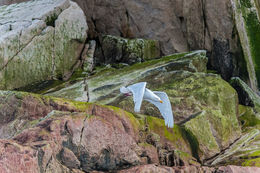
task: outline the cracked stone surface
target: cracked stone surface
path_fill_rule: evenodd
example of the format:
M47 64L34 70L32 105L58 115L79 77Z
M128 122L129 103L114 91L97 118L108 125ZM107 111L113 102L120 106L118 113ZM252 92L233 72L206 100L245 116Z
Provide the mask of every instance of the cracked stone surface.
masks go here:
M259 168L245 168L233 166L214 168L201 167L190 154L192 153L187 140L180 127L177 125L172 129L166 128L163 121L157 118L140 115L135 115L118 108L110 106L105 106L83 102L77 102L69 100L56 98L21 92L1 91L0 104L1 102L0 122L2 127L12 127L8 128L19 133L13 133L1 130L0 149L0 172L31 172L35 173L54 172L61 173L67 172L78 173L95 171L126 172L178 172L182 171L191 172L198 172L206 171L210 173L216 172L216 170L226 170L232 173L239 173L239 170L257 172ZM186 145L186 151L182 148Z
M209 58L209 64L220 73L224 79L228 79L232 76L237 76L238 74L245 73L239 63L243 60L242 53L239 43L239 39L233 19L233 14L230 0L220 0L216 1L204 0L133 0L105 0L101 1L91 0L75 0L86 14L90 30L89 29L90 38L95 37L100 34L107 34L129 38L140 38L151 39L160 41L162 54L167 55L177 52L181 52L193 50L203 49L207 50ZM221 8L221 14L219 11Z
M73 66L77 63L84 45L87 35L88 26L85 20L85 16L83 12L76 3L66 0L38 0L5 6L1 6L0 9L0 89L11 89L23 87L27 85L43 81L54 78L67 78Z
M167 56L157 60L153 60L119 69L108 68L101 72L59 90L54 87L53 92L49 90L47 95L59 97L64 97L75 100L79 99L78 93L82 93L83 89L83 81L88 85L88 91L89 101L105 104L109 104L133 113L134 107L132 97L124 97L118 89L122 86L126 86L138 82L146 81L148 89L166 92L171 102L175 120L175 124L184 126L191 138L194 156L202 161L211 158L221 151L225 149L237 139L241 136L241 131L237 117L238 97L236 91L225 81L218 75L205 73L206 69L207 59L205 50ZM155 106L145 101L142 103L141 114L157 117L161 117L160 113ZM153 118L147 118L148 123L152 130L164 137L164 130L156 128L157 124ZM181 151L187 151L184 146Z
M110 68L106 68L102 70L93 76L84 79L78 78L79 81L72 83L68 82L59 86L56 86L42 93L50 96L61 97L75 100L79 101L83 101L98 102L104 104L108 104L119 98L119 88L139 81L140 80L145 80L150 77L160 72L162 73L179 70L185 70L193 72L204 72L206 69L206 65L207 61L206 52L202 50L179 54L175 54L163 57L161 59L153 60L119 69ZM88 97L85 96L88 95Z

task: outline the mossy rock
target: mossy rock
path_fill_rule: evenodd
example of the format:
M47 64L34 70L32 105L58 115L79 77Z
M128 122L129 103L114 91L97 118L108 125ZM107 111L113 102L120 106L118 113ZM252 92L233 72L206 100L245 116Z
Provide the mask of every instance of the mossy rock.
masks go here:
M173 129L169 128L168 129L165 125L164 120L155 117L148 116L146 119L147 126L150 132L156 134L157 134L161 137L158 139L162 141L164 140L169 141L172 145L173 149L182 151L187 153L192 154L188 140L186 138L185 134L183 130L180 126L176 125L175 125Z
M104 60L102 63L108 64L109 63L122 63L133 64L138 62L142 62L148 60L160 57L160 49L159 42L155 40L137 39L130 39L109 35L103 35L100 37L100 41L103 53L102 53Z
M242 105L239 105L239 121L240 121L242 125L242 129L245 131L246 130L250 127L254 127L260 129L260 114L254 111L255 110L251 107L246 106Z
M88 29L84 13L76 3L66 0L62 0L58 2L54 0L40 0L36 1L7 6L0 10L1 21L3 29L1 30L0 39L0 65L1 69L0 76L0 89L11 90L42 82L48 80L67 77L74 71L82 51L87 35L87 31ZM3 28L9 28L8 30Z
M230 83L236 90L238 92L239 100L240 104L247 106L249 106L253 107L256 112L260 113L260 96L253 91L246 83L239 78L237 77L233 77L232 79L231 77Z
M217 156L207 161L207 164L212 166L232 164L233 165L252 166L256 166L260 167L259 163L260 149L260 143L259 145L260 137L260 120L259 113L255 112L253 108L251 107L246 106L242 105L239 105L239 120L242 126L242 128L243 132L241 137L224 152Z
M1 121L1 131L0 138L12 138L27 129L36 127L43 122L68 116L73 119L77 119L78 115L85 117L88 121L99 118L102 121L110 123L116 128L126 131L137 143L143 143L148 145L152 145L158 149L158 154L160 150L170 153L174 152L176 156L180 159L182 163L188 164L195 161L191 154L190 145L183 132L182 128L176 125L173 129L167 129L162 119L140 115L133 114L116 107L91 103L81 102L58 98L23 92L5 91L0 91L0 105L1 109L0 113ZM49 131L43 128L43 130L40 135L48 135ZM151 140L150 135L156 136L155 140ZM156 142L156 144L152 142L152 141Z
M245 61L246 61L248 74L249 74L250 86L255 92L258 91L258 85L260 82L260 58L259 60L260 52L260 24L258 15L259 11L260 10L256 8L259 7L259 2L255 3L257 2L253 0L232 0L232 4L236 26L237 29L239 34L241 45L243 49Z
M192 154L199 159L204 160L213 156L220 151L225 149L239 137L240 137L241 131L237 118L238 114L238 97L236 91L226 82L219 76L215 74L206 73L206 65L207 59L204 51L197 51L186 53L163 57L159 59L149 61L120 69L107 68L86 79L90 101L97 102L103 104L108 104L122 108L132 113L134 105L131 97L125 98L120 94L119 89L122 86L126 86L133 83L144 81L148 82L147 87L152 90L165 91L168 95L171 102L174 114L175 122L186 127L183 131L186 135L190 145L192 146ZM147 102L143 102L141 113L147 115L162 118L157 108ZM169 138L173 133L156 132L170 141L175 141ZM207 131L207 136L201 136L196 130ZM203 129L200 124L206 123L208 129ZM59 96L58 92L48 94ZM193 148L193 143L197 143L197 147ZM211 144L209 145L207 139L211 139ZM196 117L202 117L196 122ZM198 127L194 124L198 124Z
M243 133L243 134L239 140L238 140L222 153L211 159L206 162L206 165L216 166L221 165L237 165L242 166L240 165L247 166L259 166L259 164L257 164L258 159L260 155L259 150L260 152L260 146L259 142L260 138L260 131L259 129L251 128L252 129L247 129L247 131Z
M93 102L98 102L102 104L109 104L121 97L119 90L120 86L126 86L130 84L135 83L139 81L144 81L148 79L152 79L155 75L162 74L162 75L168 72L178 70L184 70L194 72L205 72L207 62L206 51L194 51L194 52L175 54L163 57L159 59L152 60L142 63L138 63L133 65L118 69L107 67L97 70L97 73L85 79L83 78L79 78L79 82L70 84L69 85L70 81L66 83L67 85L59 87L60 86L55 86L54 90L51 89L40 93L58 97L63 97L76 100L84 100L84 98L77 97L82 95L84 96L83 92L87 89L88 94L89 98L88 101Z
M171 102L174 115L175 123L180 125L184 125L186 131L188 135L189 140L193 147L193 155L202 161L213 156L226 148L238 138L241 136L241 130L237 119L238 113L238 97L236 92L226 81L222 80L220 76L214 74L198 73L193 73L185 71L175 71L162 74L155 75L151 78L147 77L144 81L148 82L147 88L154 90L163 91L167 93ZM141 109L141 113L157 117L161 117L160 113L154 105L144 101ZM132 98L123 98L117 102L113 103L113 105L117 105L122 108L129 111L133 111L134 104L133 103Z

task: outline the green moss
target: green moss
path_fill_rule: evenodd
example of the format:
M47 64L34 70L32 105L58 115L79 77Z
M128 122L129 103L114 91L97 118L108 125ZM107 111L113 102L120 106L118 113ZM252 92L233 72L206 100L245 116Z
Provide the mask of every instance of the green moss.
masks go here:
M193 158L189 153L184 152L180 150L174 150L174 152L177 156L178 154L178 156L181 160L186 161L190 164L193 165L197 165L195 164L200 165L197 161L196 163L194 156Z
M246 23L246 25L250 42L251 52L252 57L255 65L255 69L258 82L260 84L260 47L260 24L258 20L257 15L255 11L251 11L248 15L244 16Z
M75 101L67 99L62 98L58 98L47 96L51 99L56 102L62 104L60 105L64 105L64 104L69 107L72 107L82 112L86 111L89 107L90 109L90 106L94 104L87 102L85 102Z
M46 104L50 104L50 102L54 102L58 104L59 105L66 106L66 107L75 109L79 111L80 112L84 112L89 109L91 105L94 105L91 103L87 102L83 102L71 100L70 99L60 98L49 96L44 96L37 94L25 92L20 92L12 91L11 93L15 95L15 97L21 99L21 100L26 98L27 97L31 97L38 101L39 103ZM1 94L6 95L7 92L8 94L8 91L1 91Z
M240 0L242 6L246 7L247 8L251 8L252 7L251 2L250 0Z
M144 147L155 147L153 145L146 143L138 143L139 146Z
M194 140L196 144L197 142L199 148L203 148L205 150L204 152L208 151L207 155L208 154L215 153L220 151L219 147L213 134L212 131L210 122L207 117L209 115L205 112L203 112L195 118L185 123L185 128L190 135L191 136L191 140ZM221 123L220 122L219 127L223 128ZM198 156L195 155L196 159ZM194 138L195 136L195 140Z
M251 166L260 167L260 158L256 158L254 159L249 159L242 163L242 166Z
M248 127L253 127L259 125L260 125L260 120L257 116L253 109L250 107L245 106L241 105L239 105L239 112L240 116L239 117L239 121L241 122L243 129L246 129Z
M207 119L209 119L211 126L211 128L215 130L217 133L213 135L215 136L214 137L218 138L214 140L217 141L217 139L221 139L221 143L226 146L229 145L230 138L234 138L229 135L232 134L232 131L240 129L237 123L237 126L233 125L233 126L229 123L233 120L228 117L223 115L220 110L207 110Z
M130 59L136 59L133 61L142 61L151 59L156 58L160 56L160 53L159 42L155 40L137 39L127 39L125 38L108 35L103 35L102 41L103 43L103 45L113 45L114 49L119 52L123 52L123 56L126 56L123 58Z
M180 133L179 132L178 134L179 128L176 124L174 128L175 129L168 129L165 125L165 123L163 119L160 119L153 117L150 116L146 118L146 120L148 124L148 126L151 132L154 132L160 135L161 136L165 137L167 139L172 142L176 142L177 139L182 137ZM174 131L177 132L177 133L174 133Z
M200 152L199 143L197 139L189 129L185 129L184 132L185 135L189 142L192 153L192 156L196 158L199 162L200 160L199 154Z
M148 60L154 58L160 57L159 45L158 41L151 40L147 40L146 44L144 46L143 52L143 56L144 60Z
M33 84L30 84L26 86L15 89L15 90L20 91L30 92L40 94L45 93L50 89L54 88L61 85L61 84L65 82L64 81L58 80L48 80L46 81Z
M182 57L189 53L183 53L181 54L176 54L168 56L163 57L159 59L152 60L141 63L133 64L135 65L124 67L126 68L117 69L117 70L113 68L106 68L103 70L102 70L89 78L90 81L91 79L91 85L92 87L96 87L100 86L100 83L104 80L104 76L105 77L107 81L120 78L121 77L125 75L127 75L126 78L134 78L135 76L140 74L140 72L145 70L146 69L158 66L161 64L162 65L173 60L175 60Z
M258 151L256 151L249 155L249 157L260 157L260 150Z
M255 92L257 89L257 84L256 82L260 83L260 59L258 58L260 55L260 25L257 14L257 5L256 1L252 0L236 0L235 3L234 14L235 12L237 27L239 33L241 44L243 48L245 60L247 64L247 68L250 80L251 87L252 87Z
M147 116L145 121L148 127L149 132L152 133L156 134L160 136L160 138L163 138L171 142L171 143L175 148L175 149L186 152L191 152L189 148L189 144L183 129L179 126L175 124L173 129L169 128L166 127L163 119L160 119L155 117Z

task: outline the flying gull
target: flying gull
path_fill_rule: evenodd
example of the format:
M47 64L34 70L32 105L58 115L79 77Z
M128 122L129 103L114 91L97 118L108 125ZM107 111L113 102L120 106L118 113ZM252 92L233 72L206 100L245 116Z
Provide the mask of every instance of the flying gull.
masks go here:
M120 88L120 92L122 93L126 96L133 96L134 104L135 104L134 111L136 112L140 112L141 105L143 100L145 100L155 105L159 110L163 117L165 121L165 125L171 128L173 128L174 124L173 114L172 111L171 104L167 95L165 92L156 91L152 91L146 88L146 82L141 82L129 86L127 87L122 87Z

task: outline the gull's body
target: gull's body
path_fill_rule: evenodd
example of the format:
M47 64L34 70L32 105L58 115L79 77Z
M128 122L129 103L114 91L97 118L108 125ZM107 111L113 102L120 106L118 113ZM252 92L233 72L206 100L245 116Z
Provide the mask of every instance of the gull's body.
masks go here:
M150 90L146 88L146 82L141 82L129 86L127 87L121 87L120 89L121 93L122 93L128 96L133 95L133 98L135 105L134 111L136 112L140 112L141 105L143 100L145 100L153 104L158 108L162 115L165 121L165 125L172 128L174 125L173 115L171 105L168 97L166 93L165 92L153 91Z

